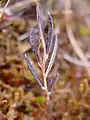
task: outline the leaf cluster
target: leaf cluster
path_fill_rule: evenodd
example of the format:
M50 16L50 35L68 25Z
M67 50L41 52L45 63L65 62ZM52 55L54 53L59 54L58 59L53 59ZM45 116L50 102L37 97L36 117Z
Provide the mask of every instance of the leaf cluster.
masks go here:
M58 45L58 40L57 33L54 29L53 21L52 17L49 12L48 15L48 19L46 20L44 20L44 16L41 8L38 4L36 9L37 17L38 24L34 29L33 27L30 31L30 45L35 56L39 66L41 69L43 77L44 82L44 86L42 82L42 81L37 73L35 69L32 65L30 61L28 56L25 53L25 58L28 66L32 74L42 89L49 89L47 84L46 78L47 78L50 71L54 63L57 51ZM43 50L43 55L42 57L41 52L40 50L42 46ZM54 82L51 88L52 89L54 84ZM37 29L37 30L35 29L36 27ZM47 32L46 30L47 27Z

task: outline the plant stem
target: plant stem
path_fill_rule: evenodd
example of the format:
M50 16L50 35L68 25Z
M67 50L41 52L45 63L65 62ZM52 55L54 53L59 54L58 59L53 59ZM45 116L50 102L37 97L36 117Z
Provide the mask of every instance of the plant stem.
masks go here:
M48 102L50 97L49 94L48 90L47 85L46 77L44 75L44 87L45 89L47 102Z
M45 91L47 98L46 96L47 99L47 103L49 100L49 94L47 85L47 81L46 78L47 78L45 74L45 65L44 60L41 65L42 72L43 74L44 86Z

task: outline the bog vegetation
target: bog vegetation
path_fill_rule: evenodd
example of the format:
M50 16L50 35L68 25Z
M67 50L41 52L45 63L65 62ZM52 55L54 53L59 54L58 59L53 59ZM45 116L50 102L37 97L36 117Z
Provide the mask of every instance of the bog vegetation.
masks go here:
M90 60L89 62L90 56L90 36L89 3L88 1L78 0L31 0L1 0L0 3L1 8L0 9L0 120L90 120Z

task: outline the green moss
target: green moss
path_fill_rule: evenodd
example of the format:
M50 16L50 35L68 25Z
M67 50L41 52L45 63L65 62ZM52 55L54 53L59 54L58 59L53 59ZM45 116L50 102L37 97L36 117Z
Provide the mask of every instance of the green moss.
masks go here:
M80 28L80 34L85 35L90 35L90 28L89 28L84 27Z
M31 108L30 110L30 104L26 104L25 112L27 113L30 112Z
M36 102L40 104L41 104L45 103L46 99L44 96L39 96L37 97L36 98Z

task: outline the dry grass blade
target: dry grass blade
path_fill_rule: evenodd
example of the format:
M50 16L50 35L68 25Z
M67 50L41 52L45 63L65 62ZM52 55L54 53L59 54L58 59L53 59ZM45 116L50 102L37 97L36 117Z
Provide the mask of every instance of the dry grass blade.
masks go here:
M0 19L1 19L4 13L4 12L11 0L8 0L3 9L1 13L0 14Z
M25 56L26 62L31 72L35 79L39 84L42 89L43 89L43 85L38 75L30 62L28 57L25 53Z
M56 56L58 45L58 40L57 33L55 36L56 38L54 47L53 52L51 56L49 64L46 71L45 75L47 78L47 76L50 71L52 67Z
M8 9L11 13L11 15L16 14L20 12L25 10L27 8L32 6L29 6L33 3L31 2L36 2L38 1L30 0L22 0L24 1L19 1L9 6Z
M72 57L67 54L64 54L63 56L65 60L66 60L76 65L82 66L85 67L85 65L83 61L77 59ZM90 62L88 62L88 67L90 67Z
M66 23L66 30L71 44L73 47L73 48L82 61L84 62L85 68L89 76L90 76L90 69L88 67L88 61L85 57L84 54L81 49L77 42L77 41L74 36L72 30L72 29L69 23ZM70 12L70 0L66 0L65 3L65 18L66 22L69 20L70 20L68 13L69 10Z

